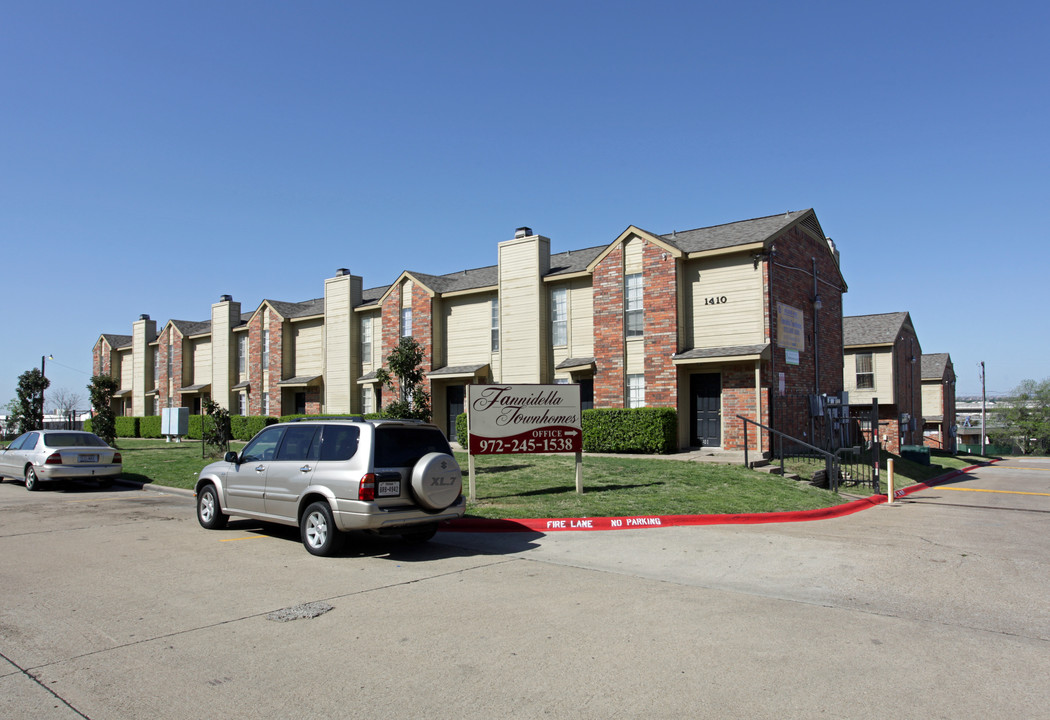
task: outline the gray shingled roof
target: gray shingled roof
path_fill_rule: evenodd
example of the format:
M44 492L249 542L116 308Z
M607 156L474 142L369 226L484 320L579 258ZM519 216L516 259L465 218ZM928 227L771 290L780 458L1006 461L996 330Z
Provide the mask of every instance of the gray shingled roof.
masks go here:
M547 276L554 276L585 271L590 263L608 247L608 245L569 251L552 255L550 259L550 270Z
M843 317L843 328L844 346L891 344L895 343L898 335L908 318L907 311L881 314Z
M102 336L110 346L113 349L115 349L132 345L133 339L131 335L123 335L102 333Z
M658 236L682 251L688 253L711 250L764 241L777 234L812 210L798 211L692 230L673 233L669 235Z
M713 358L761 355L770 347L770 343L756 345L742 346L730 346L714 348L695 348L672 356L672 360L706 359Z
M556 369L561 369L586 366L596 364L596 357L579 357L577 358L568 358L557 364Z
M185 337L194 336L211 332L211 321L188 321L171 319L170 323L178 329L181 334Z
M949 353L935 353L931 354L923 354L921 357L921 377L925 379L929 378L940 379L944 376L949 359Z
M323 314L324 310L324 298L318 298L301 302L291 302L279 301L268 299L264 301L268 303L282 316L286 319L291 319L314 316Z

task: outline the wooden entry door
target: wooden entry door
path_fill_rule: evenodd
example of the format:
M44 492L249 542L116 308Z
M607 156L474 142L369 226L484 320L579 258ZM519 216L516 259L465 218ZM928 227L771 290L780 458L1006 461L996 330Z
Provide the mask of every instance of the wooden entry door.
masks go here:
M701 447L721 447L721 378L719 373L702 373L690 375L691 421L691 444Z

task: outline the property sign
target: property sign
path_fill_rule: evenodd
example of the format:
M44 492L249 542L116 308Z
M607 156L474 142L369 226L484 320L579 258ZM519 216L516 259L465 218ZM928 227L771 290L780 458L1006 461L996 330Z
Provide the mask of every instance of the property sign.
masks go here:
M804 318L801 310L785 304L777 302L777 345L783 348L799 351L805 351L804 334Z
M582 451L582 411L579 385L568 384L560 385L468 385L467 407L469 436L469 450L472 455L491 454L518 454L559 452L578 453Z

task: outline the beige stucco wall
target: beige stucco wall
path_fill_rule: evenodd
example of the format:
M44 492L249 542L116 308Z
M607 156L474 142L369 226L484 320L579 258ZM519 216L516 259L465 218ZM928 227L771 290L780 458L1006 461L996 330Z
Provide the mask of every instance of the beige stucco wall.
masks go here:
M892 352L890 347L877 347L853 350L847 350L844 355L843 382L844 390L848 391L851 404L868 403L877 398L883 404L893 403L893 373ZM858 389L856 381L856 355L869 352L872 354L875 387L871 389Z
M765 342L762 273L760 264L757 269L750 255L739 254L692 260L685 262L683 272L685 289L684 308L687 317L682 319L686 323L684 342L685 346L699 348L756 345Z
M549 240L539 235L504 242L499 244L499 279L501 340L500 353L501 358L499 382L539 383L544 381L548 367L549 334L548 289L542 283L542 276L549 270L550 260Z

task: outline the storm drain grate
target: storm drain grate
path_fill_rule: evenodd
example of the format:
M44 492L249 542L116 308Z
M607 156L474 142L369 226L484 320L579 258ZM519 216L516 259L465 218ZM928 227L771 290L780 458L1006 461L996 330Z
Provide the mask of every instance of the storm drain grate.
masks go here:
M333 606L324 602L315 602L302 604L282 609L270 613L265 617L269 620L279 622L286 622L301 619L309 619L317 617L333 609Z

